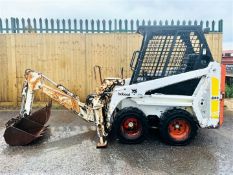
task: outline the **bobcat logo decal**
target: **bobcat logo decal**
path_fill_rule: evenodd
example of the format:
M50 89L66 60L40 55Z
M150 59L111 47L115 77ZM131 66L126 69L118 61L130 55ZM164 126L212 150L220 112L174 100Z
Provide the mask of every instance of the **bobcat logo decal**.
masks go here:
M132 93L134 96L137 92L137 89L132 89Z

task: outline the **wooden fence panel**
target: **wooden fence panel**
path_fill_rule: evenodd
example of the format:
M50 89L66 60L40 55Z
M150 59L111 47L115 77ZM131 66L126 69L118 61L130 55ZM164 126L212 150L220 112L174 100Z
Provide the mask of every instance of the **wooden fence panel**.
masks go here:
M128 34L127 37L127 56L126 54L127 59L127 63L128 64L124 65L124 76L125 74L124 78L131 77L132 73L132 71L129 66L130 66L130 64L133 54L134 51L140 50L141 43L143 38L142 35L136 34Z
M0 99L1 102L5 102L10 101L8 91L7 92L8 84L8 65L7 48L7 36L5 35L0 35L0 55L1 61L0 68L1 72L0 81Z
M109 77L121 77L121 70L123 67L123 74L124 78L131 76L131 71L129 67L130 62L133 52L134 51L140 48L142 38L141 35L135 34L129 34L123 33L125 34L114 33L116 34L97 34L93 35L89 34L86 35L86 57L87 65L86 69L87 71L87 93L91 93L97 87L100 85L99 76L97 69L96 72L96 80L94 73L94 66L101 66L102 72L102 78Z
M124 74L124 78L130 77L132 73L129 67L130 61L135 50L139 50L142 40L142 36L138 34L128 33L98 33L92 34L86 33L72 34L56 33L51 34L49 33L44 34L36 33L26 33L24 34L4 34L0 35L0 69L2 74L0 77L0 105L8 104L9 105L16 105L17 101L20 101L22 84L25 77L23 77L25 69L29 68L43 73L56 82L62 84L75 93L79 95L81 100L84 101L87 94L93 92L98 85L99 87L98 71L97 74L97 80L95 80L93 68L96 64L102 67L102 77L121 77L121 69L123 66ZM215 33L211 33L206 35L207 40L214 57L217 61L221 61L222 43L222 33ZM38 92L35 97L35 101L46 101L47 97Z
M96 69L96 79L95 79L93 67L97 65L101 66L102 72L102 77L110 77L115 76L119 77L120 70L120 66L125 63L121 63L122 59L122 54L126 53L125 52L124 49L126 49L126 41L125 44L121 44L122 40L126 40L124 39L126 38L121 35L117 34L94 34L96 35L87 34L86 37L86 62L87 68L86 66L87 74L87 92L93 92L93 89L100 84L98 71Z
M16 71L15 52L15 44L14 37L11 35L0 35L0 68L1 72L0 81L0 104L3 105L16 105L17 94L16 87Z
M206 39L212 53L213 58L217 61L220 62L221 62L222 56L222 33L211 33L213 32L210 33L205 35L206 37Z
M26 34L24 35L16 35L16 51L17 55L16 57L17 73L16 78L17 76L18 92L18 96L20 96L22 86L24 71L29 68L43 73L54 81L60 83L76 92L80 94L81 98L84 98L85 92L85 62L85 35L70 35L66 34L61 35L57 34L47 34L43 35L31 34ZM36 101L45 101L47 97L38 93L35 98Z

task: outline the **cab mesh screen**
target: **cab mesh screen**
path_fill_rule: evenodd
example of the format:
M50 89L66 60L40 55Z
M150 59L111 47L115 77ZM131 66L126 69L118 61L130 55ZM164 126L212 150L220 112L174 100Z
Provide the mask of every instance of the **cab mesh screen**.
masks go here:
M201 49L201 45L200 41L195 33L196 32L188 32L182 31L182 32L159 34L153 36L149 39L147 43L141 51L134 55L141 60L141 66L139 71L138 76L136 81L139 82L163 77L177 74L193 70L194 66L195 59L199 58L199 54Z

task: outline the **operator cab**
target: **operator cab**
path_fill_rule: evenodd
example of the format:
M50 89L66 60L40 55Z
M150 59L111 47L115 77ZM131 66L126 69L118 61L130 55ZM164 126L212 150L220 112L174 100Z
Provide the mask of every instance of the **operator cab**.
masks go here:
M214 61L204 35L201 26L140 26L137 32L143 35L143 40L140 51L135 51L132 58L130 66L133 71L133 74L130 81L130 84L134 84L137 83L169 76L204 68L208 66L209 62Z

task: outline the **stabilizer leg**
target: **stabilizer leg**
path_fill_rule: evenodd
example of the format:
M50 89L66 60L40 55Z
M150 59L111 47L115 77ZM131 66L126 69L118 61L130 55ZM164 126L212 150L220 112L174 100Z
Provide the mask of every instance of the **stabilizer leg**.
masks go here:
M99 141L96 146L98 148L106 148L107 146L107 142L106 138L107 134L106 135L105 129L103 117L102 112L102 107L98 109L95 109L94 114L95 112L96 124L97 134L99 138Z

